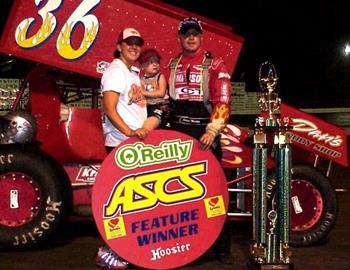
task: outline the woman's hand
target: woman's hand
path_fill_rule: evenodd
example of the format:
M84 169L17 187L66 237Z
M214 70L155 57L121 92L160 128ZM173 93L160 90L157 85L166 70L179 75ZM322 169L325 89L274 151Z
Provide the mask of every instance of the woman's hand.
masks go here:
M144 128L139 128L135 130L131 130L129 134L127 135L130 137L136 136L137 137L142 140L142 139L146 138L149 132L150 131Z

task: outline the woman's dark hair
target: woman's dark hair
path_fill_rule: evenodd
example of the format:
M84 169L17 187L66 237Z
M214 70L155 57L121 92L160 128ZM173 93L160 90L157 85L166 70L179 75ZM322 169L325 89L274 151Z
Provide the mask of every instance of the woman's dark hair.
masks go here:
M113 54L114 58L120 58L121 53L120 52L118 49L116 49Z

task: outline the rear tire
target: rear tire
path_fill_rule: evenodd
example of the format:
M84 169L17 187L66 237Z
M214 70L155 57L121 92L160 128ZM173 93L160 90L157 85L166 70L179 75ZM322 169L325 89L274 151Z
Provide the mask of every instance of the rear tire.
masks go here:
M290 212L291 218L290 222L291 226L290 244L296 247L313 245L321 241L325 240L335 223L337 214L337 201L335 192L330 183L329 179L319 171L312 167L307 165L294 165L291 171L291 191ZM274 202L275 187L276 183L275 174L273 173L268 177L267 194L267 203L268 209L272 209Z
M64 222L70 211L72 197L70 185L67 175L61 165L48 155L36 148L31 147L29 148L13 146L13 148L7 147L1 151L0 160L0 247L7 249L17 249L33 247L45 241L56 232L59 226Z

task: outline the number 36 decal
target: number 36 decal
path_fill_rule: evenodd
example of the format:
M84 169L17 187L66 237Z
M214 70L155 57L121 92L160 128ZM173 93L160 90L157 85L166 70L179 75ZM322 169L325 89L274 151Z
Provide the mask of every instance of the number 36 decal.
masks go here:
M87 13L100 3L101 0L84 0L74 11L63 26L57 38L56 47L58 54L65 59L74 60L84 55L95 40L99 29L99 23L96 16ZM40 45L48 39L49 39L56 29L57 21L53 13L56 10L61 6L63 0L48 0L46 4L36 12L41 18L41 25L37 32L30 36L28 36L29 28L35 23L40 23L32 17L26 18L20 22L16 29L15 36L16 43L23 48L34 48ZM78 23L82 23L84 26L84 34L82 39L78 48L74 49L71 45L72 32L74 28ZM34 0L35 4L38 8L42 1L42 0Z

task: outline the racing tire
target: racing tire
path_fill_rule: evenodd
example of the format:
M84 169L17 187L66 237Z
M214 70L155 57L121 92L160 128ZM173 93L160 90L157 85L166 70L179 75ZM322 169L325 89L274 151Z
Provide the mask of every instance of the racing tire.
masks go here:
M291 170L290 221L291 230L290 237L290 244L295 247L310 246L324 241L334 225L337 217L337 201L335 191L332 187L328 178L322 173L313 167L306 165L294 165ZM274 201L275 187L276 183L275 174L271 173L268 177L267 182L267 204L268 212L275 205Z
M68 176L60 164L57 163L52 157L36 148L13 147L6 147L0 151L0 247L3 249L25 249L36 246L44 242L52 236L65 221L68 216L71 209L72 199L72 195Z

